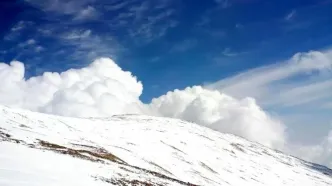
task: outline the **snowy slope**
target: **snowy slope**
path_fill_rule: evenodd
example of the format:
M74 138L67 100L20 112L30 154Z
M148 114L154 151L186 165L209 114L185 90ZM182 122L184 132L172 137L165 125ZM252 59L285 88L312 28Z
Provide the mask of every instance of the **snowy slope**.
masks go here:
M94 118L82 119L61 117L8 108L0 106L0 186L71 185L188 185L222 185L247 186L254 185L277 186L284 185L323 186L332 185L332 171L325 167L306 162L270 149L256 143L250 142L234 135L224 134L190 123L175 119L132 115L115 116L110 118Z

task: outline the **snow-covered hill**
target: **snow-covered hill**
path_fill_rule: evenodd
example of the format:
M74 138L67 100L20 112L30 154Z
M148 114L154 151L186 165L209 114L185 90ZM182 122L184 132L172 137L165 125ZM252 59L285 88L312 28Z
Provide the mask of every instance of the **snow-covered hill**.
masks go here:
M92 118L84 119L60 117L27 111L13 109L0 106L0 186L46 186L59 185L63 186L106 185L212 185L221 186L226 185L241 186L260 185L269 186L292 185L324 186L332 185L332 171L325 167L310 163L229 134L223 134L201 126L175 119L133 115L124 115L107 118Z

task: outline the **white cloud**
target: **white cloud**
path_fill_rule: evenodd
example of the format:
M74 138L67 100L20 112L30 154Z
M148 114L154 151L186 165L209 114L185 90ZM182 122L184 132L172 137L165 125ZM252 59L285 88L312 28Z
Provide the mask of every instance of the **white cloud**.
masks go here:
M114 15L111 20L107 20L107 24L111 27L115 29L125 29L131 37L132 40L139 44L143 44L148 43L165 35L170 29L175 27L178 23L175 18L176 13L175 12L176 6L170 6L172 5L177 5L173 3L175 1L161 0L152 0L145 1L134 0L123 2L119 1L111 5L105 6L105 9L109 11L114 11ZM117 9L121 9L121 12L116 11Z
M283 62L265 66L240 73L236 75L205 86L211 89L216 89L238 98L243 98L248 96L253 97L258 100L259 104L267 107L282 106L287 106L296 104L301 100L308 100L303 102L302 104L312 102L312 95L318 96L314 99L317 100L322 99L326 97L327 90L331 90L330 84L328 81L323 83L322 79L328 80L330 76L329 73L332 68L332 51L319 52L315 51L313 51L306 53L299 53L293 56L290 60ZM299 81L289 81L293 78L299 78Z
M24 0L31 5L41 9L42 10L46 12L52 12L62 15L60 14L71 15L75 15L85 8L85 7L91 3L95 2L95 0Z
M22 30L28 26L32 24L32 22L24 21L19 21L18 23L14 25L11 29L12 32L17 32Z
M80 60L85 59L90 61L95 59L100 56L109 57L114 57L115 54L124 49L112 36L106 35L100 35L92 34L92 30L71 30L73 31L63 33L60 37L62 43L67 47L74 47L74 52L67 55L73 60Z
M105 9L109 11L114 11L119 10L125 8L130 4L134 2L134 0L128 0L126 1L119 1L112 3L109 5L105 5Z
M33 22L29 21L20 21L18 22L14 25L12 27L9 32L8 31L4 37L4 40L10 41L14 41L16 39L21 36L22 31L27 30L25 29L33 28L31 27L35 24Z
M138 99L142 92L142 84L135 79L129 72L123 72L111 59L103 58L95 61L87 67L82 69L72 69L60 74L56 73L46 72L41 76L33 77L27 80L24 79L24 66L22 63L15 61L8 65L0 62L0 78L3 78L0 89L0 103L3 104L43 112L68 116L105 116L114 114L129 113L141 113L143 108Z
M24 47L25 47L36 44L36 41L34 39L30 39L22 43L19 43L18 46L23 48Z
M87 7L78 12L74 19L75 20L89 20L96 19L99 15L100 14L95 8L91 6L87 6Z
M332 102L328 102L323 104L323 108L332 109Z
M151 104L142 104L139 99L143 89L142 84L129 72L122 71L110 58L102 58L95 61L86 68L78 69L71 69L62 73L56 73L46 72L41 76L33 77L27 80L24 79L24 65L19 62L12 62L10 66L0 62L0 77L2 80L2 85L0 88L0 104L23 108L41 112L67 116L80 116L84 117L95 116L109 116L115 114L137 113L166 116L184 119L189 121L193 121L216 130L233 133L261 143L271 147L282 147L285 140L284 127L281 123L273 119L258 106L253 99L249 98L238 100L226 95L222 94L217 91L210 91L198 86L181 90L176 90L153 100Z
M218 6L221 6L221 8L227 8L231 6L231 4L230 0L215 0L216 3L220 5Z
M297 10L292 10L291 12L286 15L284 19L287 21L291 21L293 19L297 12L295 11Z
M329 131L327 135L319 144L315 145L303 145L299 144L295 145L290 145L286 151L290 153L300 157L306 160L311 161L322 164L332 167L332 163L331 159L332 155L332 130L330 131Z
M83 39L88 38L91 34L91 30L73 30L73 31L66 33L65 32L62 36L63 39L72 40Z
M99 17L101 13L93 6L92 5L97 0L24 0L27 2L31 5L44 11L45 12L49 13L48 16L56 15L54 16L70 15L72 19L70 20L78 21L82 21L93 20Z
M150 106L153 111L156 111L163 116L178 118L195 122L213 129L223 132L231 133L241 136L250 140L258 142L270 147L278 148L282 148L286 140L285 127L281 122L273 119L257 105L254 99L248 98L238 100L227 95L223 94L218 91L213 91L205 89L199 86L194 87L189 87L182 91L176 90L153 100Z
M143 104L139 99L143 89L142 84L129 72L124 71L108 58L100 58L85 68L79 69L71 69L62 73L55 73L47 72L40 76L24 79L24 73L25 69L22 63L15 61L8 65L0 62L0 77L1 81L0 92L0 104L23 108L41 112L67 116L89 117L94 116L109 116L115 114L125 114L132 113L156 115L178 118L197 123L222 132L232 133L260 143L270 147L285 150L304 158L326 164L330 162L331 148L331 132L320 144L313 146L294 145L289 143L285 125L271 116L258 106L254 98L246 97L252 95L262 101L270 96L275 96L278 103L287 99L275 95L279 94L270 91L270 86L275 84L279 87L286 88L277 82L300 74L318 74L331 69L330 52L310 52L295 55L291 60L282 63L256 69L219 82L208 87L223 88L218 90L210 90L199 86L189 87L183 90L175 90L155 99L149 104ZM301 96L311 91L317 94L325 91L324 87L331 86L329 81L313 84L311 80L306 80L299 89L292 84L288 85L289 93L284 88L285 95L302 100ZM285 102L295 103L293 99ZM231 96L224 94L229 91ZM233 93L238 93L233 97Z
M150 5L142 3L140 6L135 6L130 9L130 12L134 15L133 20L134 27L129 28L129 33L132 38L142 38L141 42L150 42L163 36L172 28L176 27L179 23L171 18L173 17L174 11L169 9L161 10L155 15L147 15L149 10L155 8Z
M99 57L108 57L115 58L117 53L118 54L126 49L113 37L111 33L98 33L93 31L89 29L75 28L64 29L60 26L49 25L38 29L39 33L45 37L50 38L55 41L52 45L48 45L48 43L42 46L49 52L49 56L56 58L61 56L64 60L73 61L79 61L86 64L90 62ZM53 48L55 42L58 47L57 47L55 52ZM49 34L48 30L53 30L53 34ZM50 52L53 50L52 54Z
M37 42L33 39L29 39L26 43L29 45L32 45L36 43Z
M98 24L105 26L111 31L107 34L114 34L113 31L116 30L121 31L130 36L130 41L124 41L124 43L131 42L140 45L148 43L163 36L168 33L169 30L177 26L176 13L177 3L173 3L176 1L162 0L149 0L145 1L135 0L122 1L118 0L111 1L81 0L24 0L31 5L45 12L45 18L54 21L62 20L56 24L48 25L50 28L38 30L43 33L44 36L49 36L55 33L53 27L59 26L63 30L72 28L79 25L76 24L85 21L93 21ZM88 28L98 33L101 31L93 28ZM87 25L81 25L83 29ZM50 32L51 29L54 32Z
M181 42L175 44L170 50L170 52L185 52L195 47L197 44L198 43L197 40L193 39L189 39L185 40Z
M244 28L244 25L239 23L238 22L235 26L235 28L240 29Z
M40 52L44 50L45 50L45 48L41 46L36 46L35 48L35 52L39 53Z
M294 123L290 120L295 120L298 125L317 125L316 130L320 130L319 124L329 125L331 118L328 114L324 116L322 114L317 118L313 119L315 112L330 112L329 102L332 103L332 83L331 79L332 61L332 49L320 52L316 51L312 51L305 53L300 53L296 54L289 60L261 67L243 72L231 77L226 78L214 83L206 85L206 88L217 90L228 94L238 99L242 99L248 96L255 98L259 104L264 108L274 112L278 115L278 111L287 110L287 114L280 114L280 117L284 123ZM295 145L290 141L287 142L288 150L291 153L311 161L327 164L332 162L331 155L332 142L327 143L326 139L330 139L332 130L324 141L317 145L310 146L302 145ZM289 115L293 116L289 121ZM303 131L308 130L303 127Z
M239 55L241 53L233 52L230 48L226 48L222 51L222 55L229 57L234 57Z

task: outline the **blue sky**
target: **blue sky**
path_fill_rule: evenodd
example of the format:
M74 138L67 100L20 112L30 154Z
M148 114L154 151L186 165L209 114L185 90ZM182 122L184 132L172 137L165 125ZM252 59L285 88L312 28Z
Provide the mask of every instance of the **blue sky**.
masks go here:
M277 85L269 82L253 88L264 88L274 86L266 95L262 96L262 92L250 94L243 90L240 95L237 89L229 89L229 85L244 81L243 78L231 78L240 72L252 76L248 70L263 67L274 69L285 69L288 65L272 66L288 60L296 53L314 50L325 51L332 45L332 1L328 0L192 0L25 0L1 0L0 5L0 61L8 63L14 59L24 62L26 66L26 78L48 71L60 72L70 68L78 68L86 66L98 57L111 57L124 69L132 72L144 85L144 91L141 99L145 102L175 89L182 89L189 86L211 84L235 97L254 96L259 104L286 123L295 141L318 142L330 128L331 119L329 115L332 104L317 108L331 101L329 94L331 85L327 82L322 89L312 87L316 90L324 90L324 95L317 100L288 105L284 103L291 96L272 103L266 100L274 99L277 91L284 91L288 88L276 89ZM284 83L288 82L292 89L321 83L330 79L330 71L326 77L306 76L279 77ZM307 95L306 99L318 94L314 92Z

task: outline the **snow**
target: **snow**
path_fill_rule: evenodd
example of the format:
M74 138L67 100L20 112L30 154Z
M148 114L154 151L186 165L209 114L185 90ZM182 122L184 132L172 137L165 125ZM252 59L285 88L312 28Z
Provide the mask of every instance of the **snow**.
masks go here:
M244 185L248 186L264 185L273 186L288 185L319 186L332 185L332 171L325 167L313 164L268 148L261 145L230 134L224 134L195 124L174 119L137 115L121 115L105 118L69 118L43 114L0 106L0 185L8 186L63 185L117 185L113 180L139 181L153 184L168 185L184 185L188 182L199 185L229 185L233 186ZM84 156L100 161L92 161L57 152L53 149L41 145L40 140L71 149L80 150ZM99 157L93 157L92 152L96 153L98 149L103 149L119 158L125 162L105 161Z

